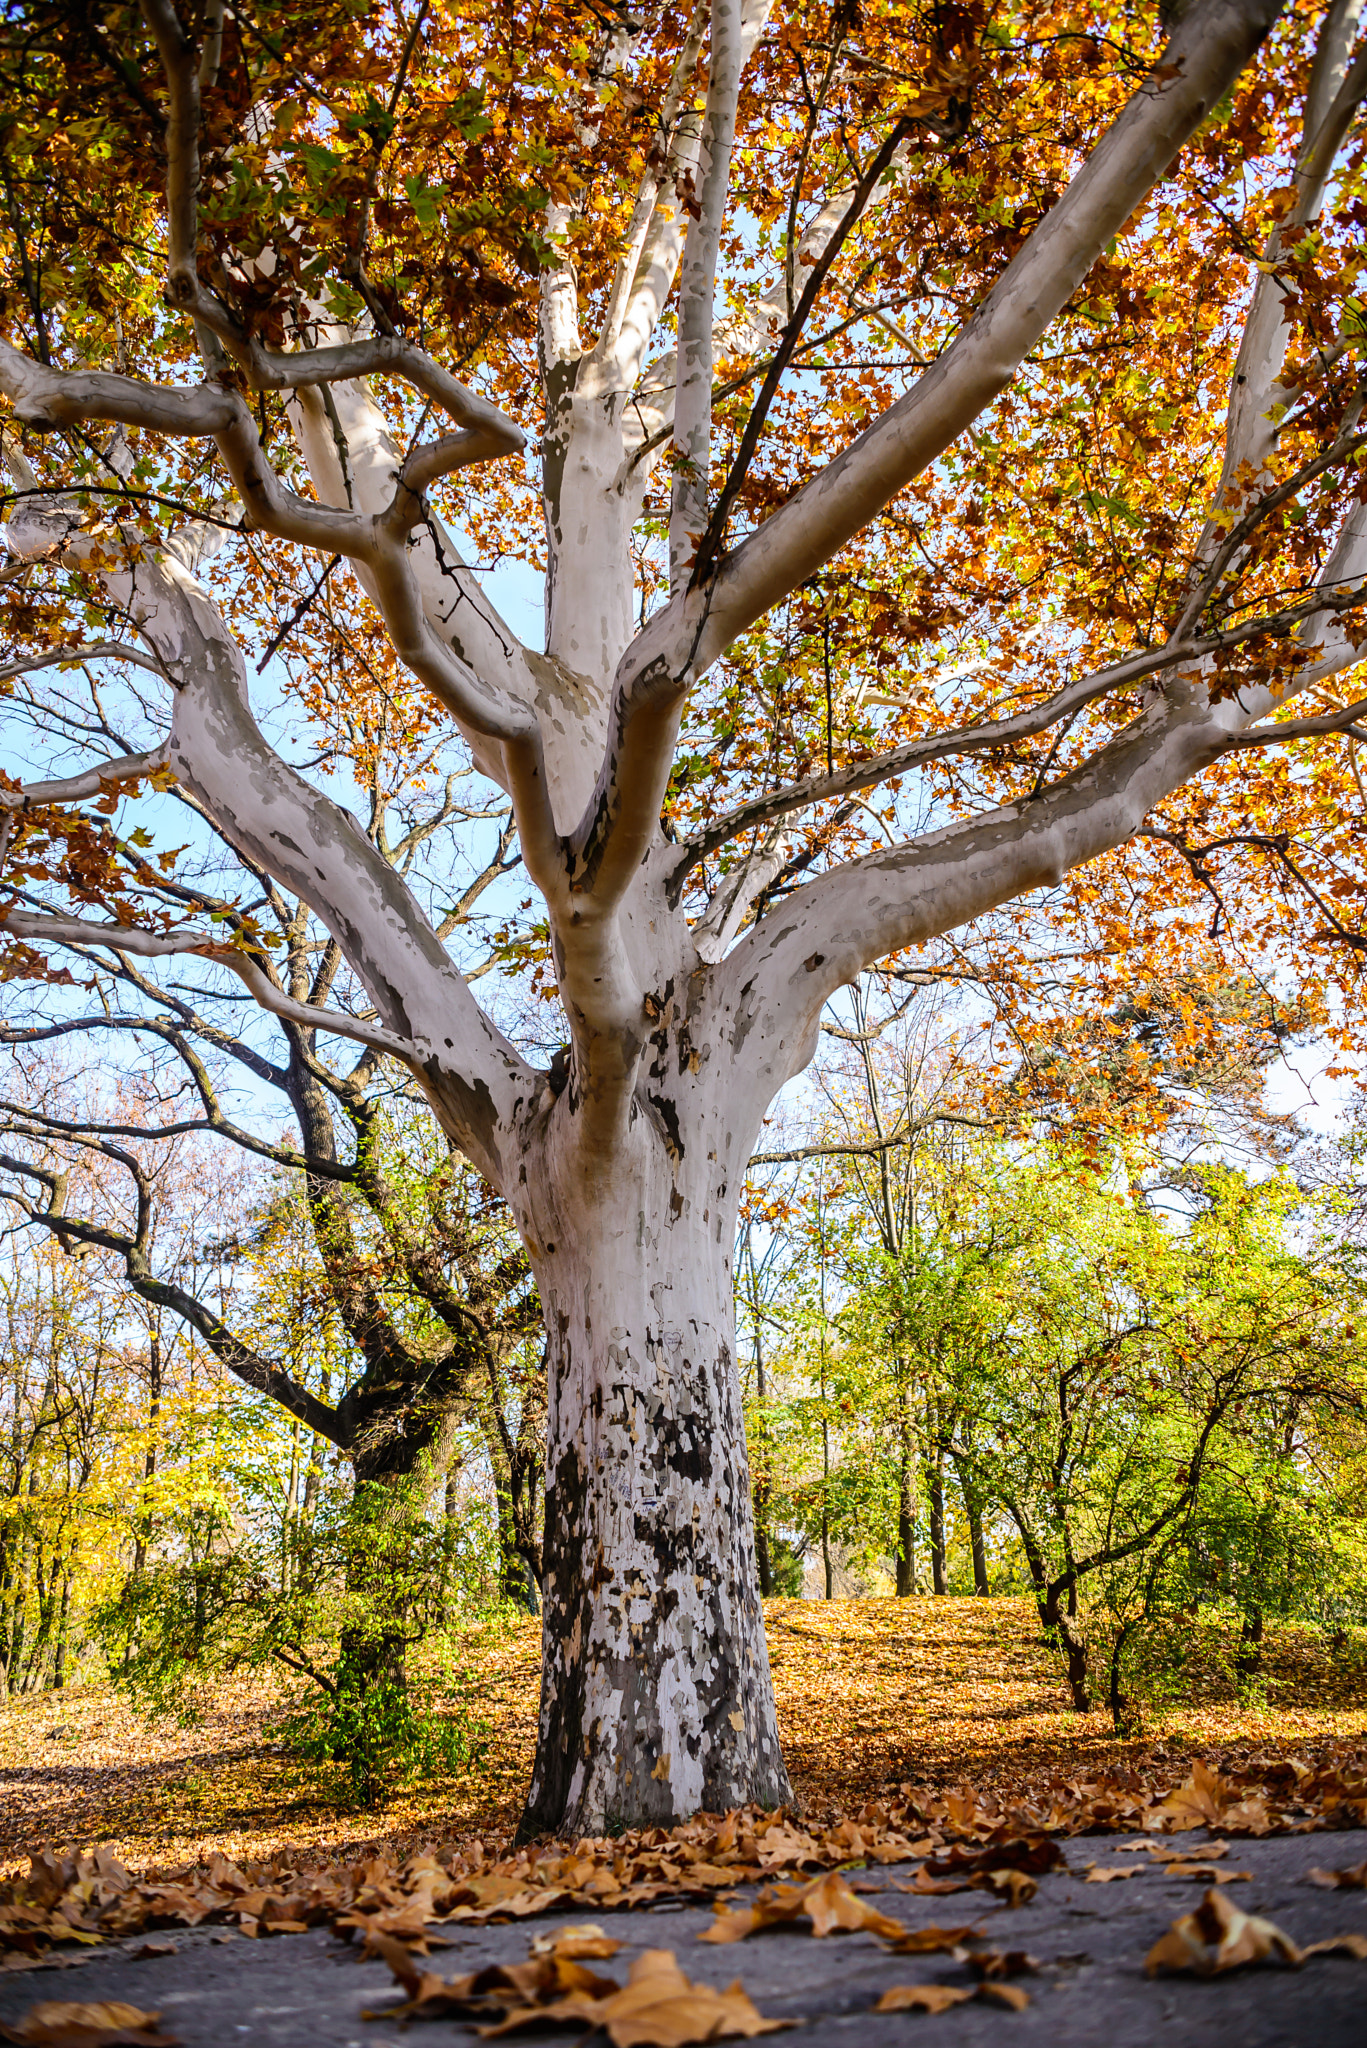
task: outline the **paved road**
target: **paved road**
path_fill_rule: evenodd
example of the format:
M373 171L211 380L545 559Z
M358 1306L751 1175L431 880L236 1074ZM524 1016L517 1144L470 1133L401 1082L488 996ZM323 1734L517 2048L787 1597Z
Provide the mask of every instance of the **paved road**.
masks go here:
M965 1972L947 1956L894 1957L865 1934L813 1939L807 1931L766 1933L737 1946L699 1945L695 1937L712 1919L708 1908L658 1906L648 1912L596 1916L627 1945L604 1969L624 1977L626 1964L644 1947L673 1947L688 1977L723 1986L739 1976L763 2014L803 2021L799 2040L813 2048L890 2048L926 2039L927 2048L1154 2048L1367 2048L1367 1962L1324 1957L1295 1972L1268 1966L1209 1980L1145 1977L1143 1957L1175 1917L1199 1904L1204 1886L1148 1868L1140 1878L1100 1885L1082 1881L1086 1864L1151 1860L1123 1856L1133 1837L1074 1839L1065 1845L1070 1871L1044 1877L1035 1901L1013 1913L971 1893L936 1899L908 1896L892 1887L909 1873L893 1868L867 1874L887 1887L873 1902L908 1925L980 1923L996 1947L1028 1949L1040 1962L1040 1974L1020 1980L1033 1999L1023 2014L975 2003L933 2017L916 2011L876 2016L870 2009L889 1985L913 1982L967 1982ZM193 2048L418 2048L475 2036L456 2021L424 2022L411 2031L361 2015L398 1997L383 1964L357 1964L354 1953L325 1931L253 1941L206 1929L155 1936L177 1942L174 1955L134 1958L145 1937L0 1976L0 2018L11 2023L38 1999L123 2000L163 2012L163 2024ZM1310 1866L1345 1867L1367 1860L1367 1830L1233 1843L1225 1867L1252 1869L1254 1881L1230 1886L1231 1900L1278 1923L1300 1944L1346 1931L1367 1934L1367 1891L1326 1891L1304 1881ZM476 1930L446 1929L456 1942L424 1965L451 1976L487 1963L522 1960L532 1935L554 1921ZM1190 1834L1177 1838L1188 1850L1204 1839Z

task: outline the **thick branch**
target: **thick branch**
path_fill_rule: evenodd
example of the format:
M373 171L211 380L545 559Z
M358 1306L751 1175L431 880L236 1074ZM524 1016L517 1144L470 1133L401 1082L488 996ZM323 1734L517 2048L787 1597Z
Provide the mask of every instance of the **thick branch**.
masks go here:
M689 227L681 275L678 323L678 374L674 419L674 473L670 519L670 589L684 588L706 525L712 425L713 339L717 259L729 188L737 103L742 62L740 0L711 0L710 74L702 149L703 178L696 216Z

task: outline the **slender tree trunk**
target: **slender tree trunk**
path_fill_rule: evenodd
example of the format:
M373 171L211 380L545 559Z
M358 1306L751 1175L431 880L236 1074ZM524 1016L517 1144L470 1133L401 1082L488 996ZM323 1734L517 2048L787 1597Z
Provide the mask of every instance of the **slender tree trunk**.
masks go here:
M148 1366L148 1438L145 1456L142 1495L138 1518L135 1525L132 1570L133 1576L140 1576L145 1569L148 1550L154 1529L153 1491L158 1459L158 1432L162 1391L162 1361L159 1334L154 1330L150 1335Z
M971 1469L965 1461L956 1458L956 1468L969 1533L975 1596L988 1598L990 1590L982 1516L982 1503L980 1494L974 1482Z
M66 1681L73 1568L76 1552L74 1547L68 1553L63 1565L62 1588L56 1645L53 1684L55 1689L63 1689Z
M902 1599L916 1594L915 1534L916 1530L914 1440L909 1409L910 1389L908 1384L905 1388L900 1429L899 1462L898 1541L896 1561L896 1595ZM900 1368L905 1378L905 1365Z
M1042 1606L1042 1619L1050 1639L1062 1649L1072 1705L1079 1712L1090 1712L1089 1649L1085 1634L1077 1623L1077 1594L1075 1582L1070 1581L1065 1588L1055 1584L1050 1589ZM1061 1603L1066 1593L1066 1605Z
M459 1513L458 1468L455 1464L449 1467L445 1476L443 1507L443 1534L441 1612L443 1627L450 1627L454 1612L453 1589Z
M754 1356L756 1372L756 1393L760 1408L757 1452L752 1491L758 1580L762 1599L772 1597L773 1583L768 1524L768 1510L771 1490L768 1466L767 1432L764 1417L764 1404L767 1398L767 1383L758 1298L754 1303Z
M669 1179L655 1201L625 1168L600 1182L592 1216L581 1187L569 1242L546 1244L536 1272L550 1337L541 1737L521 1834L599 1835L618 1825L670 1823L698 1810L721 1811L752 1801L773 1808L792 1797L780 1751L758 1592L750 1482L745 1453L729 1259L732 1219L685 1200L673 1222L643 1221L670 1217Z
M1240 1641L1235 1660L1236 1674L1241 1681L1250 1680L1261 1668L1264 1631L1264 1615L1261 1606L1257 1606L1245 1613L1242 1624Z
M970 1535L975 1596L988 1597L991 1592L981 1512L976 1499L966 1496L965 1507Z
M1128 1714L1128 1702L1123 1693L1122 1678L1122 1666L1123 1652L1131 1630L1131 1623L1127 1621L1118 1628L1112 1644L1109 1665L1108 1699L1114 1728L1117 1734L1124 1733Z
M933 1594L943 1596L947 1592L946 1571L943 1461L938 1451L928 1471L929 1518L930 1523L929 1534Z
M834 1577L830 1535L829 1504L830 1472L830 1451L828 1423L824 1411L824 1387L823 1383L823 1412L822 1425L823 1475L821 1521L821 1545L824 1574L824 1594L828 1601L834 1597Z

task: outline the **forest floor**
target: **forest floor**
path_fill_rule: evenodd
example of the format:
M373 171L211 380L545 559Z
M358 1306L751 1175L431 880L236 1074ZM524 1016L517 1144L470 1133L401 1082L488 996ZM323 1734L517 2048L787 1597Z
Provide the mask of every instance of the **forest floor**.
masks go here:
M1250 1753L1300 1754L1367 1737L1367 1645L1356 1639L1335 1658L1318 1638L1289 1631L1270 1640L1256 1703L1234 1700L1215 1637L1193 1661L1188 1696L1135 1738L1117 1739L1108 1713L1070 1711L1057 1661L1040 1639L1034 1609L1025 1599L921 1599L766 1603L768 1634L784 1749L798 1802L814 1815L849 1807L899 1781L1024 1793L1035 1776L1059 1770L1093 1775L1124 1764L1172 1766L1190 1756L1229 1766ZM240 1861L296 1846L346 1852L381 1843L399 1848L423 1837L483 1836L491 1848L506 1841L516 1820L535 1745L540 1627L530 1620L465 1637L459 1651L468 1700L491 1727L482 1757L469 1773L398 1793L380 1810L349 1811L331 1767L302 1767L282 1754L268 1733L280 1696L261 1679L222 1682L200 1702L202 1718L193 1725L140 1720L110 1686L80 1686L0 1703L0 1877L26 1868L28 1850L42 1843L107 1844L130 1867L201 1860L215 1850Z

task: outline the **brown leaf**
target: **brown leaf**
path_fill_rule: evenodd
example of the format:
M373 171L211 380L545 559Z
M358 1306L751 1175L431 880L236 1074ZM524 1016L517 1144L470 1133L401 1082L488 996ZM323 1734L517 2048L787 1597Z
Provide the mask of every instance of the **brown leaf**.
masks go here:
M903 1930L896 1938L886 1937L887 1944L895 1953L906 1954L952 1952L960 1948L966 1941L980 1938L983 1930L979 1927L969 1926L945 1928L933 1924L918 1930Z
M963 1958L971 1974L984 1980L997 1980L1038 1972L1037 1959L1023 1950L1007 1951L989 1950L967 1955Z
M970 1880L970 1888L995 1891L1009 1908L1017 1908L1025 1905L1034 1897L1038 1889L1036 1879L1022 1870L1011 1868L1003 1870L995 1869L981 1873Z
M822 1937L835 1931L868 1931L887 1938L898 1939L904 1931L901 1924L858 1897L839 1874L832 1872L806 1887L803 1894L803 1908L812 1921L813 1935Z
M621 1941L611 1937L597 1924L567 1925L551 1933L536 1936L530 1945L533 1957L545 1955L581 1959L606 1959L618 1952L624 1945Z
M1009 1839L975 1850L956 1844L940 1857L928 1860L923 1869L931 1877L959 1876L1013 1869L1039 1874L1066 1866L1063 1852L1058 1842L1048 1836Z
M1028 1994L1018 1986L1004 1982L986 1981L978 1985L975 1995L980 1998L1003 2005L1015 2011L1021 2011L1027 2008L1031 2002Z
M1137 1865L1126 1866L1120 1865L1102 1866L1094 1862L1085 1867L1084 1881L1097 1884L1129 1879L1142 1874L1145 1866Z
M897 1985L884 1992L873 2010L877 2012L916 2010L937 2014L975 1998L975 1989L936 1984Z
M0 2025L0 2036L11 2042L25 2044L25 2048L179 2048L179 2038L159 2031L160 2013L117 2002L78 2003L50 2001L33 2006L14 2027Z
M1367 1860L1356 1866L1329 1869L1313 1866L1307 1873L1308 1881L1327 1888L1346 1889L1367 1889Z
M574 1996L549 2004L511 2009L500 2023L477 2030L486 2037L495 2037L528 2026L563 2020L605 2029L615 2048L685 2048L685 2044L707 2042L739 2035L749 2037L786 2028L793 2022L763 2018L737 1981L722 1992L688 1981L671 1950L645 1951L631 1966L628 1983L597 2002Z
M430 1933L426 1923L431 1916L430 1909L419 1901L407 1907L370 1914L359 1911L343 1914L333 1920L333 1930L345 1941L359 1931L364 1937L361 1960L368 1960L383 1953L378 1944L381 1938L400 1942L414 1954L426 1955L434 1948L450 1947L450 1943L444 1938Z
M984 1981L971 1988L934 1984L905 1985L892 1987L884 1993L873 2010L877 2012L916 2010L937 2014L974 1999L998 2003L1018 2012L1030 2004L1029 1995L1015 1985L996 1981Z
M1301 1951L1302 1960L1318 1954L1345 1954L1360 1960L1367 1960L1367 1936L1357 1932L1350 1932L1341 1935L1324 1939L1310 1944Z
M966 1877L938 1878L927 1876L924 1867L910 1882L897 1882L895 1888L908 1893L920 1895L948 1895L970 1889L970 1880Z
M1293 1941L1272 1922L1244 1914L1217 1889L1210 1888L1196 1912L1179 1918L1147 1954L1146 1969L1151 1976L1162 1970L1210 1976L1250 1964L1268 1961L1275 1955L1292 1966L1300 1964L1301 1952Z
M619 1991L617 1980L595 1974L569 1956L541 1955L511 1966L490 1966L449 1980L434 1972L419 1971L408 1948L387 1936L375 1935L375 1953L388 1963L396 1980L408 1995L406 2001L374 2016L395 2019L485 2016L500 2008L545 2010L569 1998L591 2006Z
M1222 1812L1230 1803L1230 1787L1198 1758L1188 1779L1156 1806L1154 1816L1160 1824L1182 1829L1218 1824Z
M780 1884L764 1888L750 1907L732 1911L719 1908L713 1924L698 1937L701 1941L724 1945L747 1938L750 1934L810 1919L813 1935L821 1938L835 1931L868 1931L887 1939L898 1940L905 1931L900 1922L887 1916L853 1892L840 1874L832 1872L805 1885Z
M1253 1874L1251 1870L1222 1869L1211 1862L1171 1862L1163 1867L1165 1875L1171 1878L1200 1880L1220 1886L1240 1881L1251 1881Z

